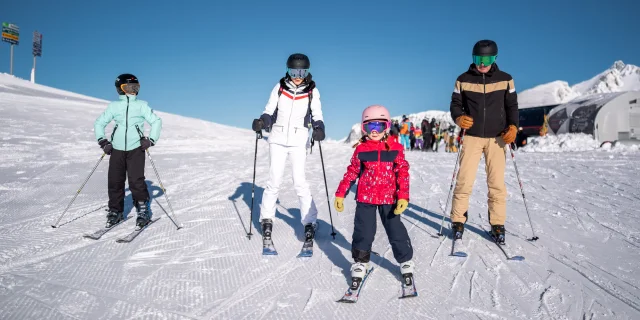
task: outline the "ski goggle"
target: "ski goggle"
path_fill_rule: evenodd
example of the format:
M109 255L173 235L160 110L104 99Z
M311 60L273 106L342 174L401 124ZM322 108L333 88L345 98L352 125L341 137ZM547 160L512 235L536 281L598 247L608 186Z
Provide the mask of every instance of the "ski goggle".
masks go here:
M121 84L120 88L121 88L122 91L128 94L136 94L138 93L140 88L140 84L138 83L127 83L125 84Z
M473 63L477 66L481 66L482 63L485 66L489 66L493 64L496 60L497 56L479 56L473 55Z
M299 78L305 78L307 77L309 73L309 69L296 69L288 68L287 70L287 74L292 78L294 79Z
M390 125L388 121L382 121L375 120L367 122L366 122L362 124L362 130L368 134L372 133L374 131L378 131L376 132L381 133L388 129Z

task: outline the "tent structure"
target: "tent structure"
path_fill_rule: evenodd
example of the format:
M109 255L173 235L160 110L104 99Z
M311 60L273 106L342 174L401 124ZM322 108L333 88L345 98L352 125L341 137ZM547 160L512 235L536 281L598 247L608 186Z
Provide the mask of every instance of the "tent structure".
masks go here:
M601 142L610 141L627 141L631 140L640 141L640 91L629 91L603 94L597 94L579 98L553 108L549 113L549 128L554 134L567 133L585 133L593 135L595 139Z

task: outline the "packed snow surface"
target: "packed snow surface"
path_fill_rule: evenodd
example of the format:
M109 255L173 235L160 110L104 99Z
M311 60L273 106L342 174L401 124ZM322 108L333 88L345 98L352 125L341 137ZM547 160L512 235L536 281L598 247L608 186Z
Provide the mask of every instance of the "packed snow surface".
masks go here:
M284 178L273 236L279 256L262 257L257 215L250 221L255 134L246 130L158 112L164 121L160 142L150 150L182 229L177 230L166 216L167 202L148 161L146 178L153 196L152 211L160 219L128 245L114 242L134 229L133 218L96 241L81 236L105 225L104 205L107 201L107 163L102 162L56 230L51 228L101 155L92 132L93 122L105 107L107 102L51 90L0 74L0 89L0 105L0 318L11 319L636 319L640 318L640 219L637 206L640 201L640 157L637 152L515 153L538 242L529 242L531 230L511 159L505 172L508 193L507 253L525 257L524 261L508 261L484 231L488 229L484 162L480 164L471 201L464 246L468 258L450 257L450 240L440 241L437 236L455 162L456 154L410 152L411 204L402 217L415 248L417 298L399 300L399 272L381 224L373 246L375 268L357 304L336 304L346 288L351 260L350 247L355 205L352 195L346 199L344 213L333 212L336 240L332 240L328 205L354 150L342 143L322 143L330 199L326 199L319 149L308 156L307 177L320 212L315 253L308 261L295 258L302 246L303 230L289 171ZM268 177L268 144L259 140L255 200L257 209ZM127 190L127 212L131 210L131 199ZM251 229L255 236L250 240L244 235Z
M549 135L542 137L535 137L529 138L527 144L518 150L526 152L570 152L591 151L600 150L598 151L621 152L637 152L639 149L639 145L624 145L620 143L602 143L595 140L592 135L580 133L573 133L569 134Z

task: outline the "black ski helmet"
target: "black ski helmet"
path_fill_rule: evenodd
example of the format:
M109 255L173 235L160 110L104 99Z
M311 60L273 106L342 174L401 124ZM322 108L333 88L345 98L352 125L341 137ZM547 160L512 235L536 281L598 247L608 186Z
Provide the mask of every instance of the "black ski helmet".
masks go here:
M477 56L497 56L498 54L498 49L497 45L494 41L490 40L480 40L475 44L473 48L472 55Z
M308 57L304 54L300 53L295 53L291 55L290 55L287 61L287 68L294 69L309 69L310 67L310 61Z
M122 74L117 77L117 78L115 82L115 86L117 91L119 95L123 95L126 93L121 89L121 85L124 84L134 83L139 84L137 77L132 74Z

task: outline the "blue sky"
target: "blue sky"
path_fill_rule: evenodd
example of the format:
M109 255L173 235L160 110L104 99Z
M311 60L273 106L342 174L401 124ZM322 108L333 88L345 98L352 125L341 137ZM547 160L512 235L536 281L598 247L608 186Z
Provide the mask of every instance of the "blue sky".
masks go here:
M518 91L559 78L573 84L591 77L612 65L615 59L640 66L640 44L638 40L640 2L636 1L429 1L221 1L59 1L22 0L3 3L0 20L17 24L21 32L21 44L15 48L14 74L28 80L32 64L31 47L32 31L37 30L43 34L43 57L38 59L36 81L41 84L110 100L117 98L113 82L118 74L128 72L136 74L141 82L140 98L148 101L154 109L246 128L261 114L271 89L284 74L286 58L295 51L310 55L314 77L321 93L328 137L339 139L346 136L351 125L359 121L362 109L371 104L384 104L395 115L435 109L447 110L454 81L470 65L472 45L478 40L488 38L499 44L498 66L513 75ZM9 44L0 43L0 72L9 72Z

